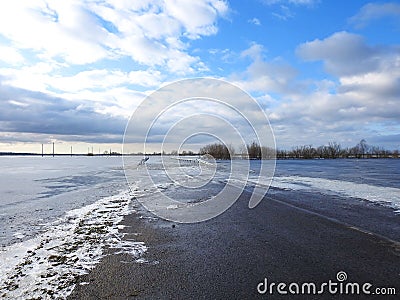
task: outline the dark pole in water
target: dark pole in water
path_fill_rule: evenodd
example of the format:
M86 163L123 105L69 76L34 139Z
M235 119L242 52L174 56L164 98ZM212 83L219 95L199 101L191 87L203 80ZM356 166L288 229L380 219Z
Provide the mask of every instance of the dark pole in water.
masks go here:
M73 156L73 152L72 147L71 145L71 158Z
M55 152L54 145L54 141L52 145L53 145L53 158L55 154Z
M42 152L42 158L44 155L44 148L42 147L44 147L42 142L41 146Z

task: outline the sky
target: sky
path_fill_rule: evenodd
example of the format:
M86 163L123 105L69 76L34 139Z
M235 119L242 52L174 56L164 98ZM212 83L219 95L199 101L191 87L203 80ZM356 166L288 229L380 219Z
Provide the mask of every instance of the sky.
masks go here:
M53 141L58 152L85 152L93 147L95 153L111 149L120 151L126 124L137 107L157 89L177 80L200 77L217 78L233 84L253 97L268 117L279 149L287 149L299 145L323 145L335 140L344 147L356 145L362 138L372 145L378 145L388 149L400 149L400 1L263 0L233 1L213 0L82 0L76 1L9 0L0 2L0 152L40 152L43 143L46 152L50 152ZM186 145L194 150L201 144L198 140L195 145Z

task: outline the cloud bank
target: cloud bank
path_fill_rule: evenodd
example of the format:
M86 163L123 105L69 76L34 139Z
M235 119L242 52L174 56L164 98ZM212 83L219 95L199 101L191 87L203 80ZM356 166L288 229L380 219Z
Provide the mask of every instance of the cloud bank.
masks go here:
M126 122L136 107L157 88L175 80L188 77L207 76L225 79L239 86L256 98L270 118L279 147L283 148L301 144L320 144L335 140L345 145L353 145L364 137L370 142L378 141L391 148L400 148L399 134L400 130L400 43L374 42L361 32L382 20L392 20L396 24L400 6L396 3L368 3L360 7L359 11L346 19L355 31L341 28L305 37L278 55L272 54L267 44L273 19L280 24L296 20L299 7L317 9L323 2L307 0L280 1L260 1L260 6L266 8L267 12L258 11L257 18L243 10L243 22L239 23L242 11L232 9L233 2L218 0L169 0L121 1L107 0L91 1L22 0L0 2L0 144L43 140L48 136L64 141L99 143L117 143L121 141ZM260 30L260 37L256 39L245 36L246 32ZM287 22L268 17L274 12ZM234 34L227 35L231 26Z

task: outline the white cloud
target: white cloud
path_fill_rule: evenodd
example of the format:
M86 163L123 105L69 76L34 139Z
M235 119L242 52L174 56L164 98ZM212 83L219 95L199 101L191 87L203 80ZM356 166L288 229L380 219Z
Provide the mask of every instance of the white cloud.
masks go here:
M289 0L288 2L293 4L300 5L311 5L315 4L319 2L319 0Z
M23 65L19 68L0 68L1 84L5 85L4 84L29 90L36 91L46 92L51 84L52 79L56 75L51 75L58 72L65 65L52 61L50 62L39 62L31 64Z
M264 51L264 47L260 44L253 42L250 47L241 52L241 56L244 57L248 56L249 57L255 60L257 59L261 59Z
M151 91L140 92L124 87L115 87L103 91L85 90L81 91L78 93L64 93L63 97L68 100L78 103L83 101L87 103L92 102L92 107L95 107L95 111L104 114L111 113L109 115L121 117L128 119L134 110Z
M187 56L186 61L191 63L190 69L186 64L181 64L180 72L195 69L200 62L197 57L188 58L187 44L183 43L183 39L197 39L201 37L216 34L217 30L217 19L227 14L229 10L227 2L218 0L192 1L143 1L139 4L134 4L130 1L62 1L50 0L46 2L38 0L23 0L14 2L6 1L0 2L0 33L19 49L29 49L34 51L38 57L44 60L53 60L64 61L70 64L86 64L93 63L105 58L114 58L119 55L131 57L134 61L147 66L156 66L167 67L171 65L170 60L176 60L181 56ZM176 67L169 72L176 71Z
M39 63L32 66L25 67L20 69L4 68L0 69L0 75L2 78L2 84L34 91L38 91L63 97L68 99L97 101L102 102L101 93L107 94L111 90L122 87L134 86L137 88L145 89L159 86L164 77L160 71L151 69L125 72L120 70L106 69L96 69L79 72L73 75L63 75L58 72L60 67L55 64Z
M57 1L21 0L0 2L0 59L7 63L0 70L0 87L2 92L1 117L2 130L31 131L44 134L47 130L39 121L45 116L52 118L53 131L57 126L66 134L76 134L82 126L89 128L88 134L116 134L131 113L151 90L162 82L190 74L198 75L208 70L199 53L190 49L195 40L218 33L218 20L229 13L228 2L209 0L199 1L167 0L125 1L117 0ZM384 128L398 128L400 113L398 102L400 91L400 57L398 48L367 44L362 36L346 32L339 32L325 38L306 42L296 49L297 55L305 61L321 61L329 77L300 80L296 69L281 57L268 58L263 45L254 43L240 54L228 49L210 51L226 62L237 64L240 68L228 78L245 90L254 93L269 114L280 143L293 144L326 142L330 140L358 139L368 127L378 124ZM356 24L366 24L374 19L397 14L397 5L371 4L366 6L351 20ZM296 1L266 0L265 4L276 5L276 16L285 19L291 18L293 5L314 5L317 1L300 0ZM248 21L256 25L260 23L256 17ZM109 127L110 119L118 125ZM243 62L251 60L247 67L243 67Z
M61 90L74 92L83 90L88 89L109 88L119 84L117 83L124 83L125 80L121 79L123 76L122 72L118 71L96 70L92 70L90 71L85 71L81 72L74 76L68 77L59 77L54 78L52 86L56 88Z
M0 4L0 33L12 41L14 45L21 49L31 49L40 53L42 57L48 59L57 57L61 57L68 62L76 64L88 63L93 62L105 57L107 53L101 43L97 42L101 40L107 40L107 34L96 23L93 17L80 5L78 1L70 1L66 2L54 1L50 2L46 5L44 1L23 1L2 1Z
M339 82L338 93L345 94L352 94L355 99L360 98L367 103L379 101L378 107L381 103L385 103L389 109L388 101L398 98L400 91L399 85L400 75L400 56L398 48L389 46L370 46L366 44L362 37L344 32L339 32L323 40L317 40L300 45L296 52L305 60L322 60L327 72L337 77ZM370 108L373 112L372 104Z
M260 26L261 24L260 20L258 18L254 17L254 18L248 20L248 22L255 25Z
M265 5L270 6L276 8L275 11L271 12L272 15L277 18L281 20L286 21L292 18L296 15L295 14L292 10L293 5L294 6L299 6L312 7L319 3L321 1L319 0L261 0Z
M263 3L267 5L284 4L305 5L308 6L316 4L320 2L320 0L262 0Z
M391 17L399 19L400 15L400 3L369 3L364 5L356 15L349 19L355 26L360 28L364 27L374 20L375 20L387 17Z
M327 71L332 74L339 76L357 74L375 70L382 62L382 58L384 50L377 47L373 47L366 44L362 36L345 32L339 32L322 40L317 39L313 41L304 43L297 48L297 54L302 58L309 61L322 60Z
M0 60L6 63L11 64L19 64L23 62L24 60L24 58L19 51L11 47L1 46L0 47Z
M264 49L262 45L255 43L253 43L250 47L241 53L241 57L249 57L252 61L244 72L234 74L231 78L234 82L246 90L251 91L255 91L269 93L283 92L286 94L290 94L294 86L291 85L298 72L282 59L278 58L268 61L263 57Z
M151 89L168 79L209 70L200 57L192 54L190 48L193 40L218 33L218 19L227 16L229 9L227 2L220 0L188 1L165 1L161 0L141 1L100 0L96 1L21 0L21 1L0 1L0 59L6 63L0 70L0 86L7 101L3 101L1 117L2 130L13 129L19 132L45 133L46 129L41 122L44 114L52 120L60 118L59 122L53 122L51 130L59 129L60 133L76 133L80 127L87 127L91 134L109 133L116 127L106 123L108 117L117 121L118 128ZM8 119L8 115L17 117L14 121ZM89 124L91 117L94 124ZM72 126L69 131L66 125ZM43 99L37 99L42 95Z
M9 100L8 103L14 105L18 107L25 107L30 106L26 103L25 103L13 100Z
M116 31L116 52L129 56L135 61L148 66L164 66L171 72L190 73L202 66L198 57L191 56L187 51L188 44L183 39L197 39L201 37L216 34L218 29L216 23L218 18L227 14L229 10L226 1L188 1L174 0L172 1L158 1L148 2L139 7L132 7L130 2L116 4L115 2L109 3L102 2L90 7L103 19L114 24Z
M332 83L319 90L314 90L283 101L269 113L273 127L277 131L278 144L286 147L301 144L310 144L318 145L334 140L347 145L353 145L362 138L377 135L371 132L371 127L379 126L382 132L392 133L393 124L397 124L400 116L400 110L396 98L391 97L387 98L383 94L376 91L365 91L360 85L351 90L347 90L347 82L340 82L334 86L336 92L332 94Z
M47 63L41 62L30 66L24 66L20 68L1 68L0 71L1 80L1 84L8 85L34 91L40 91L44 92L47 90L48 86L49 73L55 69L55 65Z
M369 137L373 140L377 133L372 129L378 125L381 132L393 133L393 127L400 119L400 108L398 104L400 93L400 55L397 48L389 46L369 46L362 37L344 32L340 32L324 39L304 43L298 47L297 54L306 61L321 60L326 70L334 79L321 78L299 79L297 75L298 71L280 58L267 59L263 45L254 43L247 49L242 52L242 58L251 58L251 62L247 67L245 72L234 74L231 78L237 84L246 90L263 95L268 101L260 100L268 113L277 138L277 142L280 147L289 147L294 145L309 144L319 145L335 140L346 145L354 145L363 137Z
M276 11L272 13L273 16L277 18L285 21L289 19L294 17L294 13L286 6L284 5L280 5L280 7L279 11Z
M211 35L217 33L218 28L215 23L216 18L220 15L225 15L228 10L228 5L223 1L196 1L174 0L165 1L165 11L172 17L179 21L185 29L185 35L190 38L194 39L198 38L202 35Z

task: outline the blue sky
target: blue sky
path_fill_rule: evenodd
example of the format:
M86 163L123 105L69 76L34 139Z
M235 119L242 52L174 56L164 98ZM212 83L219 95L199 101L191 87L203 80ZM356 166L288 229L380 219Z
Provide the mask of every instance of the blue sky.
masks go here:
M40 143L50 146L55 141L59 150L68 152L72 144L79 153L92 146L101 151L111 148L119 150L126 123L133 111L145 97L160 87L175 80L203 76L219 78L234 83L253 96L262 106L269 118L279 148L308 144L320 145L335 141L350 147L363 138L369 143L392 149L400 149L400 1L394 1L254 0L245 1L199 0L172 0L118 1L114 0L60 1L0 1L0 151L40 151Z

